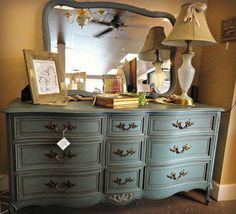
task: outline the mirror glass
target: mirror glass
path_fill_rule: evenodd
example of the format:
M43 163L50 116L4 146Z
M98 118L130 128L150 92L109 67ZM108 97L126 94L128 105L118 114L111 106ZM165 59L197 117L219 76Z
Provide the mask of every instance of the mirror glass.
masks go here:
M65 65L66 77L70 77L70 73L78 73L76 83L85 81L85 90L89 91L104 92L105 88L104 84L109 83L109 79L115 79L118 74L125 85L121 91L126 92L124 87L129 91L148 91L151 87L156 88L154 82L154 73L155 69L152 61L143 61L137 57L144 44L149 31L153 26L162 26L166 35L171 31L172 25L169 19L164 17L157 18L141 15L130 11L113 8L102 7L96 8L76 8L69 6L64 6L57 5L52 8L48 14L48 31L47 35L49 38L48 50L54 52L60 52L60 45L65 48ZM165 80L162 86L158 88L157 92L161 94L168 93L173 86L175 81L174 68L174 55L172 50L168 59L164 60L161 64L161 68L165 75ZM69 80L66 78L66 84L69 84ZM84 80L84 74L86 74L86 78Z

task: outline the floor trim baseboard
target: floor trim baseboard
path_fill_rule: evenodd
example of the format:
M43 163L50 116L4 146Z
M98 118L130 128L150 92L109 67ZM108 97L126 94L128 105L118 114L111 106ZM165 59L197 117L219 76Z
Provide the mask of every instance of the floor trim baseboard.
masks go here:
M9 191L9 184L8 175L0 175L0 192L5 191L3 192L8 191Z
M215 200L219 201L223 201L236 200L236 184L227 184L221 185L214 181L212 182L213 186L213 189L211 193L211 195Z

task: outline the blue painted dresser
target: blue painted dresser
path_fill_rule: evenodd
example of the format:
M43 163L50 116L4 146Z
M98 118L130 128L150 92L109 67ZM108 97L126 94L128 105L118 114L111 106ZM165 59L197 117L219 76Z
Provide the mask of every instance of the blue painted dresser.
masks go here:
M90 206L100 202L110 202L123 205L135 199L145 198L158 199L165 198L181 191L188 191L192 189L202 189L206 191L206 202L209 203L215 153L221 109L200 104L195 107L186 107L175 105L169 105L149 104L137 109L131 109L115 110L92 106L90 102L83 102L71 103L66 106L56 106L34 105L16 100L8 108L1 110L7 114L7 126L9 143L10 171L10 188L12 207L20 208L31 205L58 205L74 207ZM64 136L70 141L71 145L63 151L57 146L57 142Z

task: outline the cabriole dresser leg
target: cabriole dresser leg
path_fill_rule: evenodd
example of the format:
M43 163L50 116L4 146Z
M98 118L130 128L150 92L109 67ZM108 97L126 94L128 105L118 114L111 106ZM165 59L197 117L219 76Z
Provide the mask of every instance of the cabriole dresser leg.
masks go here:
M9 203L9 213L12 214L16 214L17 212L17 208L13 203Z
M211 201L210 195L212 190L212 184L209 184L207 188L206 187L205 199L206 205L210 205L209 204Z

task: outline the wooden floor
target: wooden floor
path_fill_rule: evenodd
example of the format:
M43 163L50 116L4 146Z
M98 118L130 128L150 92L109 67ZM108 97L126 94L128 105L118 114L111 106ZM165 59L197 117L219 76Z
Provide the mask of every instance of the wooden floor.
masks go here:
M17 214L236 214L236 201L220 202L216 202L213 199L209 206L205 205L204 196L202 192L192 191L187 193L181 193L168 198L169 199L155 200L149 200L147 199L137 200L131 203L124 207L117 206L109 204L99 204L92 207L86 208L75 209L59 207L44 207L34 206L25 208L20 210Z

